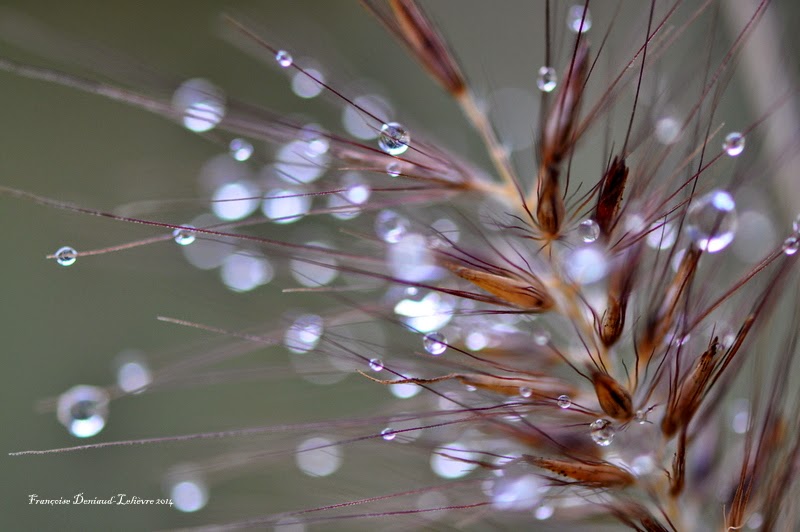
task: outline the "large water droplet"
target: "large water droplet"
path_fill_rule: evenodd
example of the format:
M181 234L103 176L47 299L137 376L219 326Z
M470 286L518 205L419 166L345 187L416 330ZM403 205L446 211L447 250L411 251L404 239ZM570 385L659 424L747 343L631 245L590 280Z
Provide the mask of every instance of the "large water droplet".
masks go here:
M254 151L254 148L252 144L244 139L236 138L229 143L229 152L232 157L238 161L242 162L248 160L252 155Z
M596 241L600 234L600 228L598 223L592 219L586 219L580 223L577 231L580 238L586 243L591 243Z
M290 67L293 63L293 59L290 53L285 50L280 50L276 53L275 58L276 62L283 68Z
M733 240L737 225L737 221L735 209L735 202L729 193L719 190L715 190L698 199L692 204L687 213L687 220L686 230L689 237L699 249L713 253L720 251L729 245Z
M323 319L319 315L307 314L298 317L287 330L284 336L284 344L291 352L299 354L307 353L317 346L322 336L324 329Z
M378 237L387 243L396 244L406 233L410 224L407 218L399 215L395 212L390 210L382 210L377 215L375 221L375 231Z
M567 409L571 407L572 403L571 398L567 395L563 394L557 397L557 405L562 409Z
M537 86L541 91L549 93L555 89L557 85L557 75L554 68L547 66L543 66L538 69Z
M56 262L60 265L65 267L70 266L76 262L77 258L77 253L75 249L69 246L65 246L58 249L55 253Z
M195 512L206 506L209 496L208 486L203 477L199 471L197 466L190 464L182 464L171 469L166 475L165 482L170 499L172 499L175 509L188 513Z
M611 444L615 435L615 431L610 421L603 419L599 419L590 424L591 434L591 438L597 445L605 447Z
M152 381L152 373L144 357L140 352L132 350L121 352L116 361L117 370L116 374L117 380L117 385L124 393L141 393Z
M434 356L438 356L444 353L447 348L447 341L443 334L439 332L432 332L425 335L423 341L423 345L426 351Z
M225 115L226 109L224 92L216 86L207 80L200 78L193 78L182 83L173 95L172 102L173 109L182 116L183 125L191 131L200 133L211 130L221 122Z
M574 33L585 33L591 28L592 24L591 14L588 9L583 5L574 5L569 8L567 19L567 27Z
M379 147L389 155L396 156L403 154L408 148L410 140L410 134L406 131L402 125L396 122L385 123L381 128L379 140Z
M722 147L727 154L732 157L736 157L742 153L745 147L745 138L741 132L731 132L724 139Z
M59 396L57 404L57 418L68 430L72 435L81 438L91 437L99 433L107 423L109 398L108 393L103 389L95 386L79 385L68 390Z
M178 245L185 246L192 244L196 239L196 233L186 228L193 227L193 226L187 224L182 228L176 228L173 232L173 239Z
M394 431L394 429L387 427L381 431L382 438L386 441L390 441L394 440L397 434Z
M787 255L795 255L800 248L800 236L795 234L790 236L784 241L783 248L783 252Z
M383 370L384 366L383 361L377 358L372 358L369 362L369 366L372 371L379 372Z

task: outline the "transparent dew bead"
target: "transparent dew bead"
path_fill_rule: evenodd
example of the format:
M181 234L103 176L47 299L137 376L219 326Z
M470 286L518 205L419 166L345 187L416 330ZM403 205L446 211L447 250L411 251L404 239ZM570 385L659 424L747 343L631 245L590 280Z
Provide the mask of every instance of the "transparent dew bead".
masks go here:
M562 409L567 409L571 407L572 403L571 398L567 395L561 394L557 399L557 405Z
M689 237L697 248L710 253L718 252L725 248L733 241L737 225L737 220L734 201L730 194L721 190L714 190L693 202L687 213L686 224L686 231Z
M247 161L252 155L254 151L254 148L252 144L244 139L236 138L229 143L229 154L236 160L242 162Z
M68 430L73 435L80 438L91 437L99 433L107 423L109 398L108 393L103 389L95 386L79 385L68 390L59 396L57 404L57 418Z
M538 330L533 333L533 340L535 344L542 347L547 345L550 341L550 334L547 330Z
M438 356L444 353L447 348L447 341L444 335L439 332L433 332L425 335L423 341L423 345L426 351L432 355Z
M293 59L290 53L284 50L280 50L276 53L275 58L276 62L283 68L290 67L293 63Z
M588 219L580 222L578 229L578 234L585 243L591 243L596 241L600 235L600 228L598 223L592 219Z
M393 177L398 177L401 173L401 169L400 164L394 161L387 164L386 168L386 172L388 176Z
M574 5L569 8L567 19L567 27L574 33L585 33L591 28L592 24L591 14L588 9L583 5Z
M382 438L386 441L391 441L395 439L397 434L394 431L394 429L387 427L381 431Z
M727 154L732 157L737 157L744 151L745 145L745 138L743 134L739 132L731 132L724 139L722 147Z
M204 478L198 471L199 467L193 464L185 463L173 467L166 473L164 482L166 490L176 510L186 513L190 513L198 511L205 507L209 499L209 488Z
M324 332L324 322L322 317L312 314L304 314L297 318L286 331L284 338L284 345L292 352L298 354L303 354L312 350L317 347Z
M410 135L400 123L392 122L382 125L378 143L380 148L389 155L396 156L403 154L408 148L410 140Z
M800 215L798 215L795 219L792 224L793 230L796 233L800 233Z
M389 210L382 210L378 214L375 221L375 231L378 237L384 241L391 244L397 244L407 232L409 227L409 221L404 217L399 215L393 211Z
M530 398L532 395L532 389L524 386L519 388L519 395L524 398Z
M192 231L187 230L185 227L194 227L190 225L185 225L184 228L176 228L173 232L173 239L178 245L185 246L192 244L196 239L196 234Z
M637 410L635 414L634 418L637 423L641 425L647 423L647 411L643 410Z
M182 116L182 124L191 131L201 133L211 130L221 122L225 115L226 111L225 96L222 90L207 80L200 78L193 78L182 83L174 93L172 99L172 106L175 111Z
M590 424L591 434L591 438L597 445L605 447L611 444L615 435L615 431L612 425L608 420L603 419L599 419Z
M369 362L369 366L372 371L379 372L383 370L384 369L384 365L382 361L380 359L376 358L372 358Z
M800 236L795 234L790 236L784 241L783 246L783 250L784 254L791 256L797 253L800 248Z
M70 266L76 262L77 258L77 252L73 247L65 246L58 249L55 253L55 258L57 263L61 266L65 267Z
M554 68L547 66L543 66L538 69L537 86L542 92L550 93L557 87L557 75Z

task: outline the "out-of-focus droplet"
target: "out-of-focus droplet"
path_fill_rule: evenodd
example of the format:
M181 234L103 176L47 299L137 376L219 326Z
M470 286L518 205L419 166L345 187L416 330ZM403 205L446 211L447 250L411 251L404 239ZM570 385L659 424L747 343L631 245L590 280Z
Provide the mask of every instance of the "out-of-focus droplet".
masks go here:
M285 50L279 50L276 54L275 59L278 64L283 68L290 67L293 63L293 59L290 53Z
M688 210L686 220L686 231L690 239L699 249L713 253L720 251L726 247L733 241L737 225L737 219L734 200L729 193L721 190L714 190L696 200Z
M248 160L252 155L254 151L254 148L252 144L244 139L236 138L229 143L229 152L232 157L238 161L243 162Z
M551 92L557 87L557 75L554 68L547 66L543 66L538 69L537 86L542 92Z
M574 33L585 33L591 28L592 24L591 14L588 9L583 5L574 5L569 8L567 16L567 27Z
M737 157L742 153L745 147L745 136L739 132L731 132L724 139L722 147L727 154L732 157Z
M57 404L57 418L68 430L73 435L80 438L90 437L99 433L104 427L107 421L109 412L108 408L109 400L109 394L103 389L95 386L79 385L68 390L59 396Z
M193 78L182 83L175 92L172 99L172 106L175 111L182 116L182 124L191 131L199 133L209 131L218 125L224 117L226 112L225 96L222 90L207 80L200 78Z

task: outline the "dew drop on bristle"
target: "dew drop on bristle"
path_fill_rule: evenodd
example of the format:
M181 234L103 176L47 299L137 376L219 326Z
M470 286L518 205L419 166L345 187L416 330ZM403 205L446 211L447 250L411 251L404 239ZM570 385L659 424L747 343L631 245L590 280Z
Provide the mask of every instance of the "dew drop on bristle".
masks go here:
M611 444L615 435L615 431L612 425L608 420L602 419L598 419L590 424L591 433L591 438L597 445L605 447Z
M696 200L688 210L686 220L686 230L687 234L697 248L712 253L720 251L726 247L733 241L737 225L737 219L735 209L735 202L729 193L719 190L715 190Z
M229 152L231 156L238 161L243 162L248 160L252 155L254 151L254 148L252 144L244 139L236 138L229 143Z
M369 366L372 371L379 372L383 370L384 366L383 361L377 358L372 358L369 362Z
M72 265L76 262L77 258L77 253L75 249L69 246L65 246L58 249L55 253L55 258L57 263L61 266L67 267Z
M205 507L209 498L209 492L207 484L203 477L197 470L197 466L190 464L182 464L175 467L165 475L165 480L166 490L173 503L176 510L187 513L190 513L198 511Z
M793 231L796 233L800 234L800 215L798 215L795 219L792 224Z
M569 8L567 18L567 27L574 33L584 33L590 30L592 25L591 12L583 5L574 5Z
M432 332L425 335L423 341L423 345L426 351L434 356L438 356L444 353L447 348L447 341L443 334L439 332Z
M537 86L542 92L550 93L557 87L557 75L554 68L547 66L543 66L538 69Z
M224 117L226 112L225 97L223 91L207 80L200 78L193 78L182 83L174 93L172 99L172 106L175 111L182 116L182 124L191 131L199 133L209 131L218 125Z
M320 316L311 314L306 314L298 317L287 330L284 336L284 344L288 350L294 353L299 354L307 353L317 346L324 332L324 324L323 320Z
M174 240L178 245L185 246L192 244L196 239L196 235L194 232L187 229L189 227L194 227L190 225L184 225L184 228L177 228L173 231L172 235Z
M744 151L745 145L745 138L741 132L730 132L725 138L722 147L727 154L732 157L737 157Z
M124 393L141 393L152 381L152 373L143 355L136 351L130 351L122 352L116 360L116 377L117 385Z
M600 235L600 228L597 222L592 219L586 219L579 224L578 231L579 237L586 243L591 243L596 241Z
M280 50L275 54L275 59L279 66L286 68L290 67L293 63L293 59L290 53L284 50Z
M402 125L396 122L392 122L382 125L378 143L380 148L389 155L398 156L404 153L408 148L410 140L410 134L406 131Z
M519 388L519 395L524 398L530 398L532 395L532 389L529 387L524 386Z
M251 215L258 209L261 194L258 188L254 183L247 181L235 181L237 182L226 183L217 188L214 192L211 199L211 210L220 220L233 221L241 220Z
M554 515L555 510L553 506L545 504L541 504L534 512L534 517L538 520L547 520Z
M561 394L557 399L557 405L562 409L567 409L571 407L572 403L571 398L567 395Z
M547 345L550 341L550 333L546 330L540 329L533 332L533 340L535 344L542 347Z
M797 253L800 248L800 236L795 234L790 236L784 241L783 246L783 250L784 254L791 256Z
M647 411L645 410L641 410L641 409L636 411L634 418L637 423L641 425L647 423Z
M68 430L72 435L81 438L91 437L99 433L104 427L108 418L109 394L103 389L95 386L79 385L68 390L59 396L57 404L57 418Z
M375 220L375 234L385 242L392 244L396 244L406 234L409 227L409 223L408 219L399 215L393 211L389 210L383 210L378 213Z
M397 435L392 428L388 427L381 431L382 438L386 441L391 441L395 439Z
M391 161L393 162L388 163L386 167L386 172L388 176L393 177L398 177L401 173L401 169L400 164L395 161Z

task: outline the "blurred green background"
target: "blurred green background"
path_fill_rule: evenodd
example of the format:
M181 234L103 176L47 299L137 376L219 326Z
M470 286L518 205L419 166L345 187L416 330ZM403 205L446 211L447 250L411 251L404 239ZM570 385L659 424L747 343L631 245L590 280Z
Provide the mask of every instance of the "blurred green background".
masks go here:
M188 516L165 507L36 507L28 505L29 493L45 498L71 497L78 493L101 498L121 492L146 498L161 497L160 474L171 464L208 449L208 445L173 444L34 457L7 457L6 452L77 445L51 414L37 414L34 405L79 383L107 385L113 380L112 358L130 346L149 351L211 337L198 332L156 322L156 315L169 315L230 328L252 326L277 316L296 301L281 294L280 286L270 285L248 294L234 294L224 288L215 273L198 271L188 265L171 242L78 261L72 268L61 268L43 257L66 243L80 250L112 245L155 234L152 230L70 213L0 196L0 228L8 254L0 267L3 281L0 308L2 328L2 479L0 530L142 530L219 521L297 506L285 484L299 475L289 467L268 469L241 482L224 481L204 511ZM464 133L457 109L355 2L220 1L185 2L3 2L2 24L17 24L9 9L41 21L46 34L64 37L77 48L56 45L28 51L0 42L0 55L71 72L119 75L134 88L166 97L183 78L203 76L217 83L231 97L291 113L307 111L332 123L339 110L321 102L306 103L293 96L281 71L258 61L219 38L219 12L227 11L249 22L273 43L287 42L297 57L308 55L328 67L331 83L345 85L358 76L380 81L407 122L421 125L432 138L444 138L482 164L473 135ZM140 110L61 87L0 73L0 184L89 207L109 210L133 200L197 197L196 177L202 163L225 148L189 133L177 125ZM112 403L109 423L96 441L159 436L272 423L310 421L337 415L357 416L371 412L375 402L389 400L352 376L336 390L322 389L287 375L267 381L131 397ZM541 45L539 6L521 2L502 2L503 9L521 16L492 16L494 2L431 6L480 86L492 87L501 76L508 86L532 87L537 47ZM83 57L85 50L108 48L106 59ZM274 351L276 365L286 365L285 354ZM125 59L113 60L119 50Z

